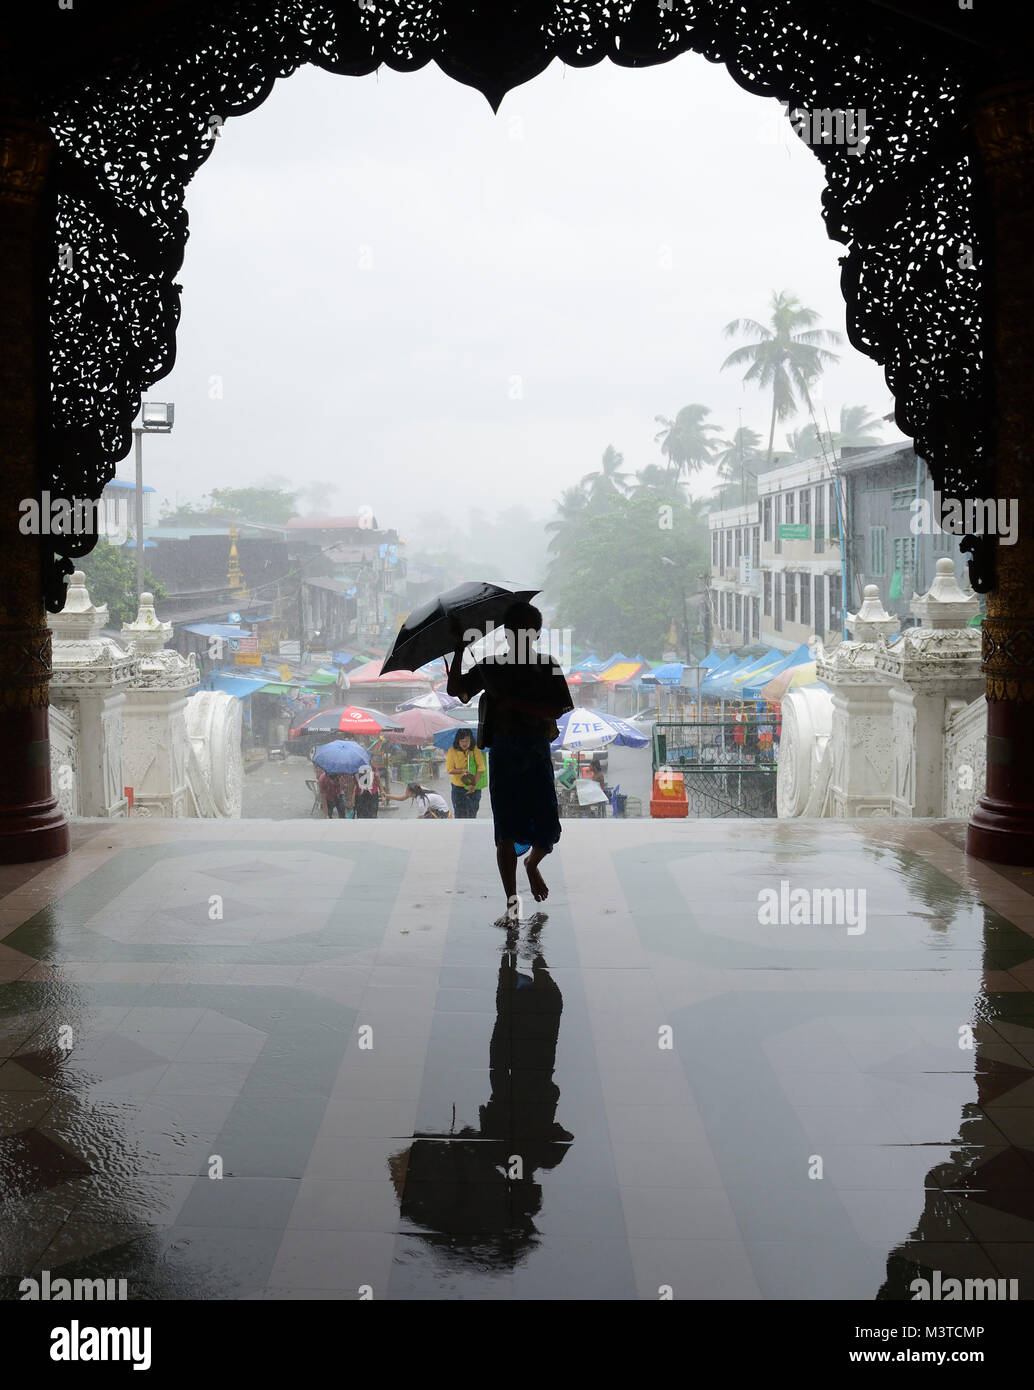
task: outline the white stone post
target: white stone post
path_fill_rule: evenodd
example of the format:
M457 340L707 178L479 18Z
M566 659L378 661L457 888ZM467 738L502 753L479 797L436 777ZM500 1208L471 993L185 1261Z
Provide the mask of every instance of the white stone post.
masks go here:
M851 638L842 642L828 655L819 655L816 675L832 690L831 764L828 813L837 819L890 815L894 764L892 713L887 676L876 668L878 653L886 650L886 636L898 627L898 621L883 609L876 585L867 585L859 612L846 615Z
M184 713L189 693L199 685L199 671L193 653L186 660L177 652L164 649L173 627L157 618L152 593L142 593L136 621L123 624L122 635L137 661L126 696L124 748L125 776L134 793L133 816L171 818L188 816L186 785L187 775L188 740Z
M74 782L74 790L67 788L69 801L82 817L125 818L128 808L123 771L123 716L126 686L131 678L135 659L113 639L101 635L108 618L107 605L93 606L86 588L84 573L76 570L69 580L65 606L58 614L48 614L47 620L53 636L53 675L51 681L51 705L69 715L69 727L75 729L75 767L69 768L64 763L54 771L57 784Z
M894 783L891 810L895 816L936 817L945 815L944 768L947 726L960 700L968 704L984 693L985 683L981 670L981 638L979 630L966 625L980 608L976 595L963 593L958 586L951 557L938 558L934 580L926 595L914 595L909 610L920 618L920 626L908 629L896 643L880 652L875 666L889 684L893 710Z

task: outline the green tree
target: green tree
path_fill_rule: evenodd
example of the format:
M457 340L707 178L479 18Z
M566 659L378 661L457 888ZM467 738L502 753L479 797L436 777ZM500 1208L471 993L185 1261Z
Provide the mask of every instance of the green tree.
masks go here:
M723 506L727 484L739 483L740 501L747 502L756 498L756 480L757 466L762 457L760 451L761 437L755 430L740 426L730 439L719 441L719 450L716 456L721 492Z
M555 624L572 628L578 642L610 649L639 650L660 656L673 619L681 629L683 584L689 594L700 589L699 578L707 564L707 524L699 504L689 503L668 472L668 495L663 495L657 487L641 484L631 496L616 495L606 508L568 506L566 517L555 519L551 560L547 572L544 597L556 610ZM676 562L672 565L664 564L664 555Z
M101 539L91 552L77 561L84 574L91 600L95 606L107 605L109 612L108 627L118 630L124 622L135 620L138 609L136 590L136 570L135 549L122 546L115 546ZM165 597L167 592L165 587L145 566L144 575L144 590L152 593L157 601Z
M883 422L879 417L870 415L868 406L841 406L840 413L839 431L836 436L837 447L875 447L881 443L880 434L883 428Z
M627 474L623 472L624 456L609 444L603 453L600 469L584 476L581 481L581 487L589 487L589 496L593 498L627 492Z
M725 337L752 334L756 340L733 351L722 365L722 369L748 364L743 380L772 391L772 408L766 468L771 466L776 423L787 419L797 412L800 402L811 408L810 388L821 375L825 367L840 360L838 355L828 350L823 344L835 345L842 341L841 334L813 327L821 318L817 312L802 305L796 296L784 291L772 293L770 320L766 325L750 318L732 320L724 329Z
M240 489L212 489L211 493L204 495L198 504L180 504L173 508L166 504L161 511L161 523L171 526L208 525L220 526L232 521L253 522L271 525L282 525L297 513L298 494L271 487L255 487ZM311 487L330 486L314 484Z
M258 522L273 525L281 525L297 514L297 494L279 489L253 488L235 489L211 489L212 511L221 513L225 518Z
M654 418L662 427L655 437L675 474L679 479L684 469L688 476L712 461L716 445L711 436L720 433L718 425L706 422L706 417L711 413L709 408L700 404L691 404L680 409L673 420L659 415Z
M656 464L647 464L635 474L636 482L631 495L637 497L646 495L658 500L670 502L676 499L685 502L685 496L672 471Z
M802 462L811 459L821 457L824 451L829 452L836 448L837 439L836 435L820 434L814 422L809 422L796 430L787 432L786 436L792 460Z

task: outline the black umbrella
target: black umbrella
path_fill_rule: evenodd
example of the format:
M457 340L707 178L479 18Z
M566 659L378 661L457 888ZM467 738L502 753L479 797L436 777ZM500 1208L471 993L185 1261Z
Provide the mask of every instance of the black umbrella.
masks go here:
M391 651L381 666L382 674L395 670L416 670L433 659L452 652L457 644L451 627L457 620L465 631L484 635L490 624L499 624L507 608L515 601L530 601L539 589L520 589L497 582L469 582L440 595L411 612L400 628Z

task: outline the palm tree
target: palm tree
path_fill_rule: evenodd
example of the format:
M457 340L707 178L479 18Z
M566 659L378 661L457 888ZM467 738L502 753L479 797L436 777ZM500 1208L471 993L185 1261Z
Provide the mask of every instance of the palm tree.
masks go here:
M867 406L840 406L840 427L837 437L837 447L874 447L881 443L879 433L883 427L883 422L879 417L870 415Z
M691 404L679 410L674 420L659 416L654 418L663 427L654 440L660 443L662 452L667 458L676 478L680 478L683 468L689 475L712 461L716 444L709 436L719 433L719 426L706 422L705 417L711 413L708 407L698 404Z
M588 486L590 495L594 500L601 495L623 494L627 492L626 480L628 475L621 471L624 463L624 456L609 444L602 455L601 466L598 471L585 475L581 480L580 487Z
M641 496L649 494L670 497L674 496L679 488L671 470L655 464L648 464L636 472L636 485L631 496Z
M811 408L810 387L826 367L840 358L821 345L843 341L838 333L813 327L821 318L817 312L802 305L796 296L784 291L772 293L770 322L766 325L752 319L736 319L725 326L724 335L728 337L745 334L755 335L757 340L737 349L727 357L721 368L750 364L742 379L772 390L772 411L766 467L771 465L776 422L791 417L798 410L798 399Z
M564 548L565 541L569 542L580 524L586 519L589 509L589 495L580 483L566 488L556 505L557 517L545 525L544 530L553 533L547 548L555 555Z
M787 432L786 438L794 461L805 461L822 455L824 443L836 447L836 436L821 437L814 422L810 422L795 430Z
M761 436L751 428L741 426L734 433L731 439L719 441L720 450L716 456L723 504L726 484L739 481L741 487L743 500L747 500L746 474L756 473L756 469L747 468L748 464L755 464L760 457L759 447L761 443Z

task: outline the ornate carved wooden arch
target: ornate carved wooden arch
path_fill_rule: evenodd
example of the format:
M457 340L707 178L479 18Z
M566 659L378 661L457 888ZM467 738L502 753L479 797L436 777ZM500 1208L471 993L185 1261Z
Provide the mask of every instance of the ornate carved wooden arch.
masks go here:
M845 144L815 147L827 178L822 210L830 236L846 244L841 273L851 343L884 366L901 428L911 436L946 495L989 496L991 396L987 358L986 229L969 120L974 97L983 83L980 50L943 41L880 6L836 0L618 0L372 0L226 0L203 8L167 6L163 32L74 79L63 76L38 92L34 110L55 134L49 402L43 485L64 496L97 496L132 443L130 429L142 393L172 368L179 311L178 274L188 232L183 203L186 184L215 148L218 122L257 108L280 78L307 62L341 74L366 75L381 65L408 71L435 61L448 75L480 89L496 109L506 92L558 59L580 67L608 59L631 67L663 62L689 49L725 66L741 87L788 102L789 109L864 111L868 140L861 155ZM93 541L68 537L46 577L47 604L54 611L64 602L64 576ZM993 550L974 537L970 576L980 590L993 584Z

